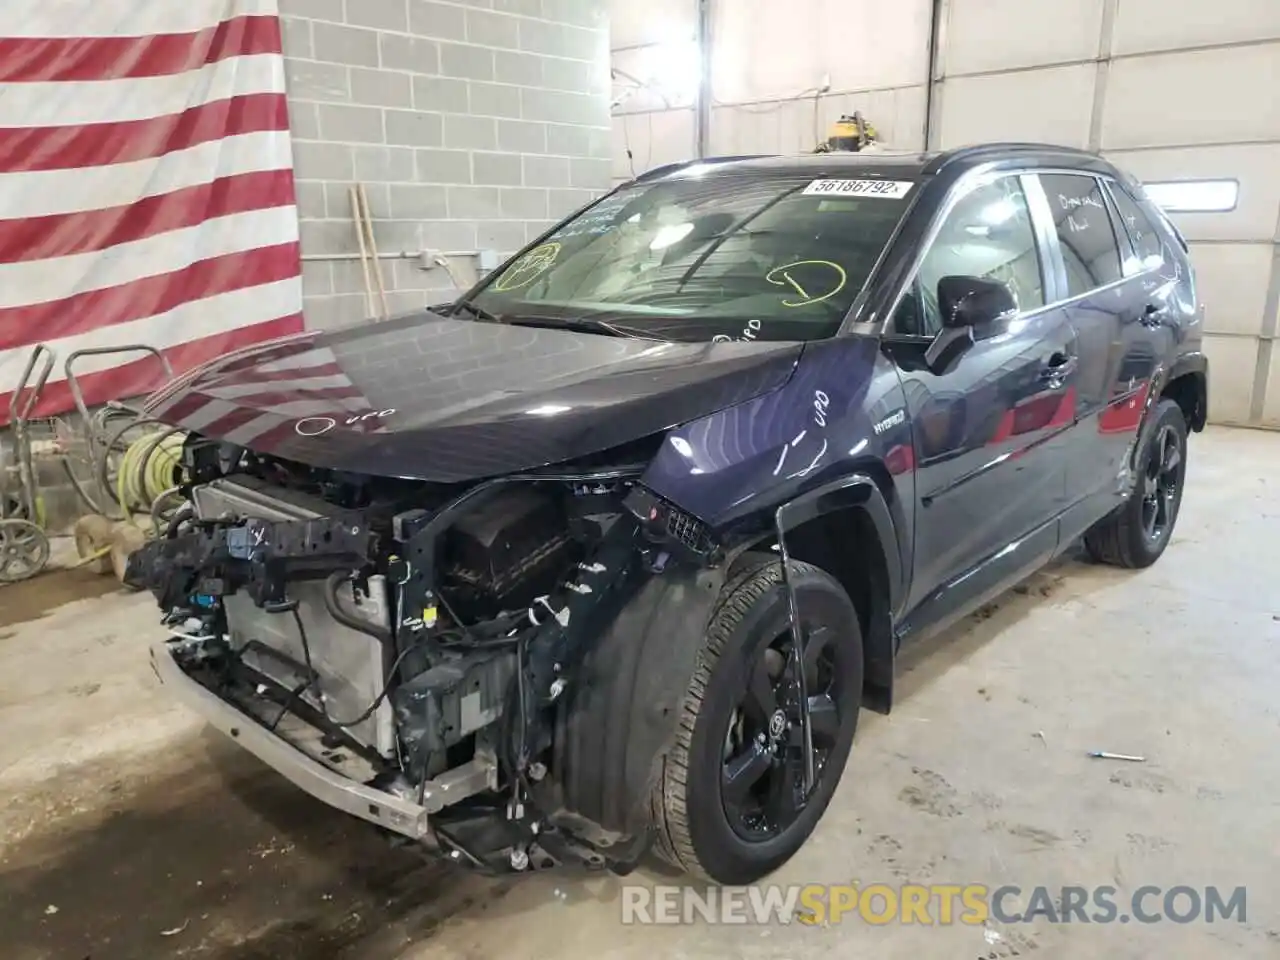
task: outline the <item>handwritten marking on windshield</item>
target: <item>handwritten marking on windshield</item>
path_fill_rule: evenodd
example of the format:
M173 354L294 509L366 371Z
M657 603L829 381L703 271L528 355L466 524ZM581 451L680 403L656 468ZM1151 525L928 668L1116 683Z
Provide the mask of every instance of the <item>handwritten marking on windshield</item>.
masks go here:
M501 292L510 292L526 286L534 281L556 261L563 246L557 242L550 242L538 246L521 257L494 283L494 290Z
M782 300L782 306L792 308L805 306L830 299L844 289L847 282L847 272L839 264L825 260L803 260L781 265L770 270L764 279L772 285L792 287L801 297L797 300ZM827 290L819 295L810 294L795 278L796 273L807 274L811 277L810 284L822 283L824 273Z
M783 271L782 276L801 296L807 300L810 299L809 295L799 283L795 281L793 277L788 273Z

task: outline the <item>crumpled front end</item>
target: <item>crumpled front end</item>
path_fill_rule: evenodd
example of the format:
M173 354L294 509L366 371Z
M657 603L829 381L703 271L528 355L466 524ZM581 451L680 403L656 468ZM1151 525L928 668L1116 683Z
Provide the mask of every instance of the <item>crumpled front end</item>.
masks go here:
M699 577L714 576L718 551L710 534L638 485L639 463L517 475L466 485L414 483L336 473L244 453L230 465L219 448L194 438L187 443L190 507L170 537L147 545L131 557L126 580L155 594L172 637L151 650L155 673L184 702L302 789L337 809L486 869L518 869L573 860L593 865L631 863L645 845L648 778L663 751L716 590L686 588ZM608 749L584 765L583 731L611 721L601 711L622 717L634 733L618 758ZM625 669L665 678L658 693L633 703ZM668 614L660 627L635 612L660 601Z

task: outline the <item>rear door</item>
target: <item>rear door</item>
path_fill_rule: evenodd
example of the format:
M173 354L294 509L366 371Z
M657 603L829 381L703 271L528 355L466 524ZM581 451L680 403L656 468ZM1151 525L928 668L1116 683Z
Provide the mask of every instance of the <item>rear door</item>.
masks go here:
M1156 344L1160 323L1158 282L1159 252L1145 262L1136 250L1124 218L1134 216L1134 229L1144 244L1155 229L1138 221L1139 210L1127 211L1119 207L1104 179L1087 173L1041 173L1040 180L1053 214L1057 262L1065 309L1078 338L1080 373L1075 403L1077 423L1067 475L1067 495L1074 509L1063 537L1073 536L1112 506L1123 487L1121 475L1125 457L1133 441L1159 357L1164 353Z

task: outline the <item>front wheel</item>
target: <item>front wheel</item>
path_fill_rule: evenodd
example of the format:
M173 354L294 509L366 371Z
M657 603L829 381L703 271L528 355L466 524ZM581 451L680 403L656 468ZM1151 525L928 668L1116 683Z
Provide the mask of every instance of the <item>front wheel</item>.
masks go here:
M788 625L788 602L777 557L752 554L743 570L724 586L707 630L697 668L686 692L674 747L665 759L652 798L658 854L678 868L721 884L751 884L780 866L803 845L824 812L844 769L856 727L863 680L862 638L855 607L837 581L819 568L794 560L789 568L804 634L803 669L805 701L800 698L797 652ZM811 789L804 791L807 762L801 705L806 701L812 752Z
M1138 473L1135 488L1124 503L1085 534L1084 541L1087 552L1094 560L1127 568L1143 568L1151 565L1161 556L1168 544L1180 509L1187 461L1187 430L1184 416L1177 403L1169 399L1162 399L1154 411L1151 427L1137 457Z

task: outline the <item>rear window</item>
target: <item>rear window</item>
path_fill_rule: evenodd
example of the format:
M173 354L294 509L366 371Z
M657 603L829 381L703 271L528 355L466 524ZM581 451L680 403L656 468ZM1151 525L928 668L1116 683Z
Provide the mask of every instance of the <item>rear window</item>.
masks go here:
M1051 208L1067 274L1069 296L1079 295L1122 278L1121 257L1111 217L1102 193L1100 182L1092 176L1063 174L1042 174L1040 178Z
M1126 265L1126 272L1132 274L1159 267L1163 262L1163 244L1157 229L1143 210L1119 185L1112 184L1110 190L1124 229L1127 233L1134 252L1134 261Z
M866 281L910 201L915 184L905 180L797 177L791 174L695 176L626 187L570 220L515 260L472 298L484 310L515 322L521 317L591 317L670 339L699 340L746 339L807 340L834 335Z

